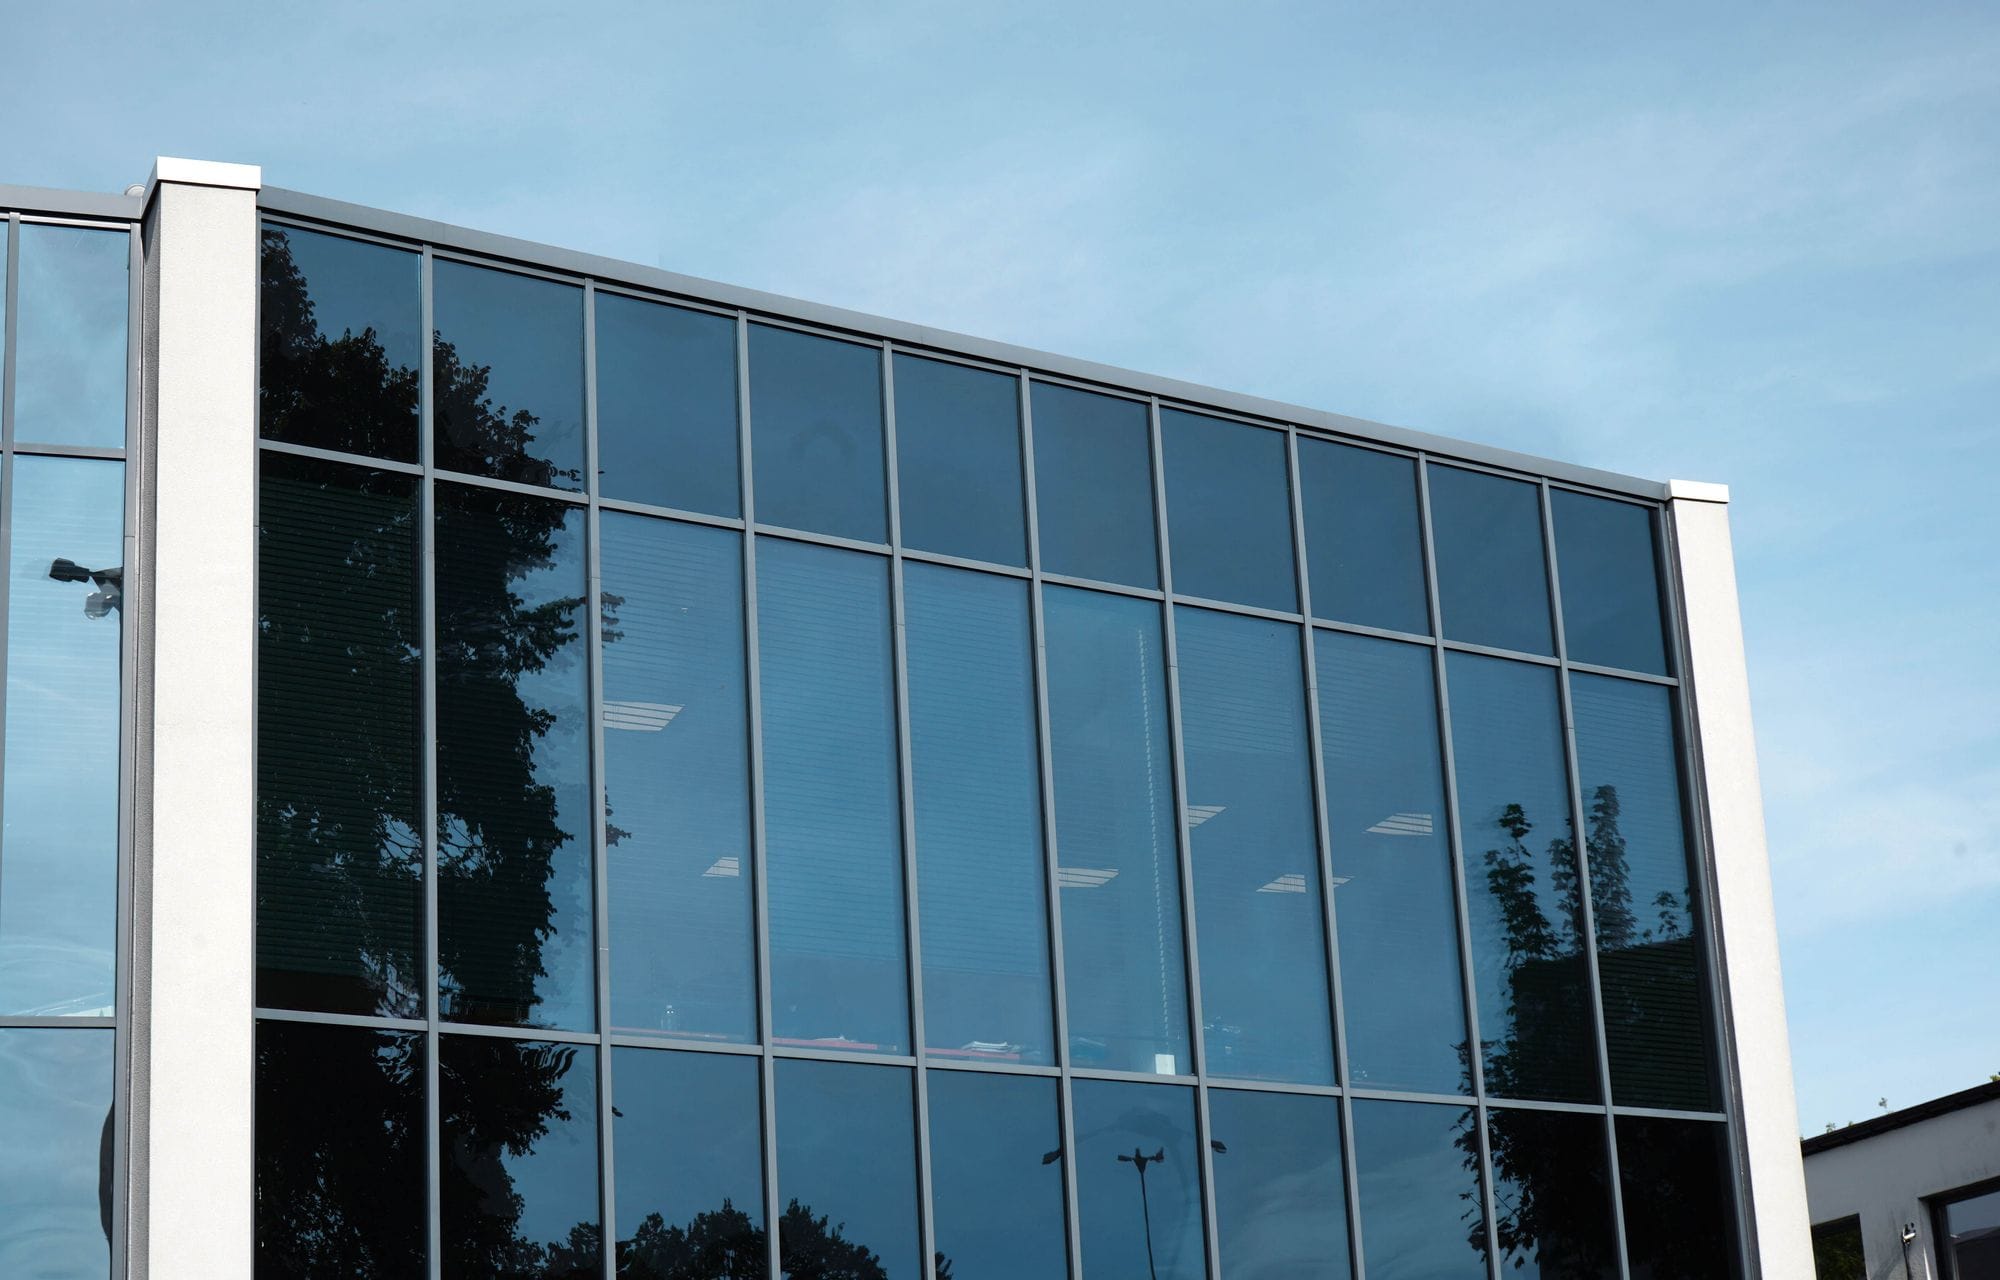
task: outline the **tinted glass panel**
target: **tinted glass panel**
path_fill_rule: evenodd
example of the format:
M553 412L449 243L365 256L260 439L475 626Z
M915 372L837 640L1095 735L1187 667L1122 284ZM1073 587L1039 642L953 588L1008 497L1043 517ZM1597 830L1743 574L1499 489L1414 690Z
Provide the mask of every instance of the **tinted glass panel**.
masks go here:
M1297 608L1286 437L1280 432L1168 409L1160 415L1175 592L1287 611Z
M1951 1280L1989 1280L2000 1275L2000 1190L1961 1200L1945 1207L1942 1214L1952 1263ZM1855 1228L1854 1253L1860 1255L1858 1223Z
M1407 458L1302 437L1297 446L1313 613L1319 617L1421 634L1430 633L1414 461Z
M1618 1274L1604 1121L1602 1116L1497 1108L1489 1110L1489 1135L1502 1274L1526 1280L1615 1280Z
M1654 538L1654 514L1649 508L1562 490L1552 490L1551 497L1567 650L1571 660L1664 674L1666 667Z
M936 1218L934 1228L940 1275L948 1259L952 1280L1011 1280L1016 1277L1061 1277L1067 1272L1061 1141L1058 1121L1056 1080L950 1071L928 1072L932 1187Z
M1554 668L1452 652L1446 659L1479 1020L1489 1095L1592 1102L1599 1092L1579 890Z
M7 630L4 837L0 839L0 1014L109 1016L113 1013L118 851L120 646L124 492L122 463L21 455L14 460Z
M1159 586L1148 412L1146 404L1037 382L1032 388L1035 466L1041 564L1046 572L1151 587Z
M439 1041L441 1268L443 1277L565 1280L595 1274L601 1264L595 1049L586 1046L445 1034Z
M1350 1075L1357 1086L1442 1093L1471 1093L1455 903L1439 747L1432 651L1426 647L1324 631L1315 633L1325 783Z
M256 1033L256 1207L257 1273L261 1276L421 1276L426 1255L425 1180L424 1048L422 1035L284 1022L259 1022Z
M1469 1108L1357 1099L1352 1103L1362 1242L1367 1275L1373 1280L1478 1280L1486 1276L1486 1241L1479 1178L1475 1112Z
M421 258L415 253L351 239L267 224L262 229L260 302L260 429L264 438L406 461L417 459L419 378L421 354Z
M591 844L582 511L563 503L441 483L437 490L436 608L440 1002L444 1016L471 1021L584 1028L594 1025Z
M1701 945L1694 910L1693 877L1683 831L1670 688L1576 673L1571 683L1592 895L1614 1101L1626 1105L1707 1110L1715 1105Z
M1815 1280L1867 1280L1866 1260L1858 1216L1835 1222L1815 1225L1812 1229Z
M914 1280L923 1274L918 1229L911 1073L901 1068L795 1060L777 1062L778 1162L779 1202L786 1206L779 1222L782 1276L795 1280L850 1275L892 1280Z
M1070 1046L1073 1065L1171 1074L1190 1071L1181 906L1160 610L1148 601L1051 586L1045 589L1045 638Z
M758 543L758 589L772 999L775 1034L781 1042L861 1050L908 1051L907 986L898 773L890 644L887 560L876 556L763 537Z
M757 521L876 542L887 542L880 348L753 324L748 335Z
M110 1030L0 1028L0 1035L0 1155L0 1275L29 1277L104 1277L110 1270L109 1231L112 1217L111 1120L114 1033Z
M1300 629L1294 625L1180 606L1176 611L1189 827L1197 925L1203 938L1200 973L1207 1069L1213 1073L1332 1084L1333 1062L1322 900L1309 759Z
M121 448L125 443L130 238L127 232L52 225L23 224L20 228L15 344L14 430L15 440Z
M1631 1280L1726 1280L1740 1275L1728 1170L1726 1131L1721 1124L1619 1116L1615 1124L1627 1246Z
M607 864L611 947L611 1018L614 1029L743 1042L756 1038L741 543L735 532L606 511L600 516Z
M1168 1280L1200 1280L1206 1273L1198 1144L1192 1091L1183 1087L1079 1080L1073 1086L1073 1108L1077 1137L1077 1183L1083 1268L1086 1276L1145 1276Z
M910 562L905 568L905 609L926 1034L930 1053L943 1056L1045 1063L1053 1061L1046 892L1026 581Z
M1223 1280L1307 1280L1350 1275L1338 1100L1218 1089L1210 1092L1211 1129L1215 1139L1212 1160Z
M1540 654L1554 653L1538 489L1535 485L1492 475L1434 466L1429 468L1434 547L1444 634L1451 639Z
M574 286L438 259L433 267L435 460L440 468L577 491L583 489L583 342L582 291Z
M626 1280L688 1280L762 1274L765 1245L758 1058L743 1056L617 1048L613 1052L617 1267Z
M265 452L260 495L258 721L258 1002L263 1006L404 1017L422 1017L421 612L419 596L417 478Z
M595 295L596 325L598 460L602 496L727 516L740 515L739 436L735 321L730 318L598 291Z
M998 373L899 354L895 358L896 428L902 540L907 547L1017 566L1027 563L1017 379Z

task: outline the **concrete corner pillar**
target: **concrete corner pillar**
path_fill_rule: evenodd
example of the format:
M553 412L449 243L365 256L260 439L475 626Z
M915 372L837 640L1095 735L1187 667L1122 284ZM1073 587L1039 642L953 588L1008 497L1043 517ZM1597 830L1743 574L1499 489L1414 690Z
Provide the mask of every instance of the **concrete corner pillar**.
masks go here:
M1685 618L1696 722L1692 727L1701 763L1720 929L1725 948L1725 999L1729 1002L1741 1088L1740 1110L1754 1224L1749 1245L1766 1280L1783 1280L1813 1274L1810 1233L1771 879L1730 528L1726 486L1676 480L1669 485L1670 529Z
M146 187L143 430L140 446L140 621L136 727L132 996L129 1275L134 1280L245 1280L253 1274L254 730L256 415L259 168L161 157Z

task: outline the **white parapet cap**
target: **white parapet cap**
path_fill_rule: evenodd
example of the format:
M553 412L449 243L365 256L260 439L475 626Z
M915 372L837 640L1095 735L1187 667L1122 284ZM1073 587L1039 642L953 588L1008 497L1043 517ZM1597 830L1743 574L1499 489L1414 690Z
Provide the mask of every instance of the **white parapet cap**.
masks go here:
M164 183L218 187L256 191L262 188L261 166L255 165L157 156L145 186L144 204L148 206L158 185Z
M1729 490L1726 484L1675 479L1667 482L1667 497L1673 501L1697 501L1721 504L1727 504L1730 500Z

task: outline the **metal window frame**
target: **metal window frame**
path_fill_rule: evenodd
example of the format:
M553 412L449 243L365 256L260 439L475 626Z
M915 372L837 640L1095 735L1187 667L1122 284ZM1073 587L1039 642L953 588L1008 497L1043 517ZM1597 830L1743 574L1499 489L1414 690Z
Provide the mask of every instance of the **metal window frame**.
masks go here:
M927 1278L937 1256L928 1134L927 1072L940 1069L1053 1078L1062 1146L1066 1248L1073 1276L1082 1268L1073 1081L1090 1079L1193 1087L1205 1261L1210 1277L1222 1274L1211 1152L1209 1091L1224 1088L1338 1098L1350 1259L1356 1280L1366 1280L1353 1121L1355 1100L1445 1104L1469 1109L1477 1124L1477 1167L1491 1277L1501 1277L1487 1117L1496 1106L1598 1116L1604 1125L1621 1277L1627 1274L1614 1130L1617 1116L1653 1116L1727 1125L1737 1157L1738 1249L1748 1255L1746 1184L1727 1010L1713 997L1719 1076L1725 1087L1720 1111L1690 1112L1621 1106L1611 1097L1594 932L1587 939L1601 1099L1592 1104L1487 1099L1445 656L1462 651L1552 668L1557 678L1572 821L1588 926L1588 883L1569 681L1571 671L1651 683L1673 689L1683 799L1693 810L1700 800L1678 587L1665 562L1670 542L1664 485L1007 346L266 187L259 216L271 223L403 247L423 257L419 463L409 464L269 440L260 448L421 477L425 759L425 1018L413 1021L258 1008L255 1017L426 1033L427 1227L433 1278L441 1263L438 1048L445 1029L437 1010L435 487L441 480L531 494L584 508L586 542L596 1028L573 1031L451 1023L448 1034L589 1044L598 1055L599 1194L605 1280L615 1280L616 1204L612 1056L617 1047L758 1057L767 1267L779 1275L776 1063L782 1059L874 1064L911 1070L918 1234ZM604 847L599 526L603 510L737 531L741 540L757 1043L738 1046L615 1031L609 1026L609 881ZM773 536L887 559L911 1053L856 1053L776 1044L773 1037L757 567L759 538ZM922 975L903 594L907 560L1025 580L1028 588L1045 904L1053 1003L1054 1061L1051 1066L931 1061L922 1034ZM1332 1086L1212 1077L1205 1056L1174 610L1180 604L1291 624L1299 635L1336 1076ZM1044 601L1049 584L1154 601L1162 625L1191 1060L1189 1071L1169 1076L1079 1067L1072 1063L1065 982ZM1340 972L1314 638L1322 630L1430 647L1471 1090L1464 1096L1356 1087L1350 1076ZM571 284L583 290L586 486L578 493L441 470L433 453L433 271L437 257ZM723 517L601 496L597 460L595 302L599 290L733 318L741 517ZM873 347L879 350L887 542L876 543L758 522L756 514L748 329L754 322ZM949 361L1015 378L1028 564L992 564L903 546L893 375L897 355ZM1178 594L1174 588L1161 419L1169 408L1283 433L1298 610L1284 611ZM1158 590L1046 572L1041 564L1032 392L1037 382L1117 396L1146 406ZM1325 439L1413 460L1430 635L1417 635L1313 616L1299 460L1299 440ZM1437 463L1537 485L1554 654L1527 653L1447 639L1441 612L1428 470ZM1667 675L1572 662L1566 651L1550 493L1560 488L1625 501L1653 510L1671 660ZM1704 825L1687 823L1691 865L1712 880ZM1723 960L1715 937L1703 969L1715 993ZM1709 888L1695 912L1705 939L1715 935Z

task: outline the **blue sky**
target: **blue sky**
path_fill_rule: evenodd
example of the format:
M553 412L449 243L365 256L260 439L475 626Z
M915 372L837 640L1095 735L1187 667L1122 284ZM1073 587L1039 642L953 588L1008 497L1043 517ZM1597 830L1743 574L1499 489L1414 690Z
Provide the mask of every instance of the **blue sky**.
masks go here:
M273 183L1625 472L1730 483L1804 1130L1955 1090L2000 1071L2000 644L2000 519L1991 496L2000 425L2000 9L1970 5L1005 5L976 16L929 4L546 5L490 0L475 6L110 4L24 7L0 50L0 180L113 191L142 178L156 153L259 162Z

